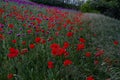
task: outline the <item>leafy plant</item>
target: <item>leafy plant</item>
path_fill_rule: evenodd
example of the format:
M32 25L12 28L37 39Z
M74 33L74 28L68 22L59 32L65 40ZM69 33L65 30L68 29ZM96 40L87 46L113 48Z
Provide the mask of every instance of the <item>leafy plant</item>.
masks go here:
M99 13L99 11L94 9L90 4L90 2L88 0L87 2L80 6L80 10L83 12L88 12L95 13Z

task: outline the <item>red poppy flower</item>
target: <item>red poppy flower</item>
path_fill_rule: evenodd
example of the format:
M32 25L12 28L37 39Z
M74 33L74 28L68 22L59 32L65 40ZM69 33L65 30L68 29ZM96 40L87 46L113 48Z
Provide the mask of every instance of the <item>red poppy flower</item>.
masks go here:
M14 25L12 24L8 24L9 29L10 28L14 28Z
M36 43L40 43L41 39L40 37L36 37L35 40Z
M50 69L54 68L54 65L52 61L49 61L48 64L48 68Z
M84 28L80 28L80 31L84 30L82 29Z
M67 49L68 48L70 44L68 42L64 42L63 48Z
M91 57L91 53L89 52L88 52L84 55L87 57Z
M26 25L28 24L23 24L24 27L28 26Z
M71 24L71 20L69 19L67 19L66 22L67 24Z
M32 33L32 30L27 30L27 33L30 34Z
M69 55L69 52L65 52L64 55L66 57L70 56Z
M59 32L55 32L55 35L58 36L59 36Z
M12 79L14 77L12 73L8 74L7 77L8 79Z
M29 45L30 49L31 49L35 48L35 44L31 44Z
M34 22L29 23L32 24L30 26L32 27L33 24L35 27L36 23Z
M43 44L47 43L46 42L46 40L42 39L41 42Z
M6 38L1 34L0 35L0 39L2 39L2 40Z
M38 24L41 24L42 20L38 18L34 19L36 20Z
M100 62L97 60L95 60L94 63L96 65Z
M78 44L77 46L77 50L83 50L85 48L85 44L81 43L83 44Z
M5 11L1 8L0 9L0 15L2 15Z
M85 43L86 41L84 38L80 38L79 40L80 42Z
M63 24L63 27L66 28L67 24Z
M66 49L62 48L58 48L58 55L60 55L60 56L64 54L66 51Z
M118 45L119 43L116 39L114 42L114 45Z
M41 30L37 28L36 29L35 31L37 32L40 32Z
M60 56L64 54L66 51L64 48L53 48L52 51L52 55L56 56Z
M0 28L0 32L3 31L3 28Z
M8 17L6 16L4 16L5 23L7 21L5 19Z
M21 8L24 8L26 6L21 6Z
M10 7L15 10L18 8L15 6Z
M14 48L10 48L9 50L9 54L6 55L10 58L12 58L17 57L19 52L18 50Z
M26 41L22 41L22 45L26 45Z
M95 80L93 76L89 76L85 79L88 80Z
M57 30L59 31L63 28L60 26L56 28L58 29Z
M63 66L67 66L72 64L72 61L68 59L66 60L65 60L63 64L65 65Z
M73 26L70 26L69 30L73 30L74 29Z
M52 49L56 49L60 47L60 45L56 43L54 43L50 45L51 50Z
M99 50L95 55L95 57L98 57L104 54L104 50Z
M46 31L43 29L40 31L44 33Z
M51 41L55 38L51 37L47 40L50 41Z
M20 54L24 54L28 52L28 50L29 49L25 48L21 50Z
M12 43L16 43L17 41L16 40L12 40Z
M73 32L69 32L66 34L68 37L72 37L73 36Z
M56 48L52 49L51 53L52 53L53 56L57 56L57 52L58 52L57 48L55 49Z

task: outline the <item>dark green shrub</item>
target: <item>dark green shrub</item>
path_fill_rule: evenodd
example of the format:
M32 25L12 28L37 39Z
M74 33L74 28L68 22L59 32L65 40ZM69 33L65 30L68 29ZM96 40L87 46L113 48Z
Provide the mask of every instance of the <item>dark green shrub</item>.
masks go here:
M56 0L30 0L37 3L41 3L47 5L60 7L72 9L79 10L79 6L76 6L72 4L68 4L64 3L64 0L63 1L61 0L62 1Z
M96 10L100 11L101 13L114 18L119 19L120 19L120 13L119 15L120 11L120 0L92 0L94 1L90 1L89 5L95 9Z
M90 12L95 13L99 13L99 11L94 9L90 4L89 0L88 2L84 3L80 8L81 11L84 12Z

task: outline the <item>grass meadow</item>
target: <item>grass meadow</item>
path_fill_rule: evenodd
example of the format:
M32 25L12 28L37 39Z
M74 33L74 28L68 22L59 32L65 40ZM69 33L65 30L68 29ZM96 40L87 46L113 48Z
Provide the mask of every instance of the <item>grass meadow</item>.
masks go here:
M120 21L105 16L100 14L86 13L77 12L73 11L58 9L60 8L43 7L32 5L24 4L20 4L13 2L5 2L1 1L0 4L0 80L120 80Z

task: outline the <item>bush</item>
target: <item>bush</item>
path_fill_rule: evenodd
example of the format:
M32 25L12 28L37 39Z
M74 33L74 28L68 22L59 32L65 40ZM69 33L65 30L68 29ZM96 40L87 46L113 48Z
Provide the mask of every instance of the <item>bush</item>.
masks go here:
M90 4L89 0L88 2L84 3L80 8L81 11L84 12L90 12L95 13L99 13L99 11L94 9Z
M94 0L92 1L90 1L89 5L92 7L96 10L100 11L101 13L114 18L119 19L120 19L120 13L119 15L120 11L120 0L96 0L98 1Z

